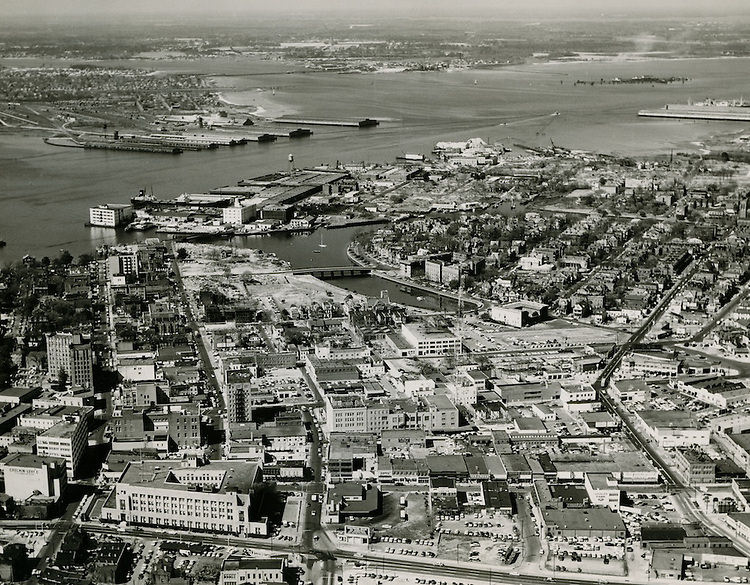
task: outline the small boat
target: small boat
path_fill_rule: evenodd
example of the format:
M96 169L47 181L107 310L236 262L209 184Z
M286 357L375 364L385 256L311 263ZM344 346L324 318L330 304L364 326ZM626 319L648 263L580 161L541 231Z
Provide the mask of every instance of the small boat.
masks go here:
M424 299L424 297L420 296L418 296L416 297L417 301L423 301Z
M316 250L318 249L314 250L313 249L313 253L319 253L317 254L321 253L321 250Z
M322 248L326 248L327 246L328 245L323 242L323 236L321 232L321 235L319 247ZM319 249L318 251L315 252L319 252Z

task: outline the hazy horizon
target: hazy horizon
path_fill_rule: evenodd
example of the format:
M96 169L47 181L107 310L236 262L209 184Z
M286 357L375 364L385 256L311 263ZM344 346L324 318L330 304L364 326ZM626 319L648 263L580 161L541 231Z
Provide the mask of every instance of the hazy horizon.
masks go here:
M173 14L177 17L200 16L215 18L238 16L266 16L299 14L308 16L375 17L472 17L481 16L491 18L595 18L610 16L673 16L718 17L732 15L750 15L750 2L742 0L632 0L625 5L618 0L529 0L521 5L500 0L463 0L460 4L454 0L377 0L368 2L360 0L212 0L130 0L126 2L104 2L100 0L56 0L53 4L47 0L0 0L0 8L6 17L23 18L107 18Z

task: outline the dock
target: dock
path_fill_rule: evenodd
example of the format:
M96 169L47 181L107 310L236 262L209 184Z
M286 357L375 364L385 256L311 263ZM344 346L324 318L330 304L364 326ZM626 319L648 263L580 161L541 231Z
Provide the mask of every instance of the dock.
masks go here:
M359 120L355 120L317 119L283 118L278 118L273 120L274 123L283 124L294 124L301 125L347 127L361 128L379 126L379 121L375 119L367 118Z
M670 105L669 107L653 110L642 110L638 112L638 116L643 117L680 119L711 120L716 121L731 121L750 122L750 107L704 107L676 106Z

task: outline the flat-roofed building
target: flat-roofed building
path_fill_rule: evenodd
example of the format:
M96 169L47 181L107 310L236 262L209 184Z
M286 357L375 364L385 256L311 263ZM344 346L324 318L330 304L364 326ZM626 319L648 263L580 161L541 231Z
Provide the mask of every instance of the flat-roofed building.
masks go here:
M620 507L621 492L618 481L612 473L585 473L584 484L590 501L593 506L605 506L615 511L619 511Z
M722 376L711 375L694 378L677 379L676 386L678 390L694 397L701 402L723 409L729 409L744 405L750 402L750 388L741 381L728 380Z
M180 466L179 461L134 461L128 464L122 476L107 499L102 509L102 520L202 532L224 533L248 536L266 536L268 531L268 519L252 517L253 508L251 500L253 486L263 480L261 462L217 461L205 466Z
M636 412L636 417L644 426L651 437L663 448L678 447L688 447L696 445L708 446L711 432L709 428L703 428L692 413L674 410L670 411L653 410L643 410Z
M111 203L109 204L102 204L95 207L91 207L89 210L90 215L89 222L92 226L105 227L118 227L131 221L134 215L133 206L128 204L117 204Z
M686 484L690 485L712 483L716 481L716 462L704 452L690 448L684 449L677 449L674 454L676 468L684 479Z
M242 557L231 556L223 561L219 579L219 585L255 585L280 584L285 582L284 576L285 562L284 557L274 558Z
M540 508L543 524L547 537L588 538L598 537L603 538L625 538L626 532L626 527L619 514L607 508Z
M93 384L93 357L91 344L83 341L81 335L69 333L46 334L48 365L48 374L57 380L63 372L68 378L70 384L92 388Z
M31 498L41 498L56 502L63 496L67 483L66 462L63 458L48 457L24 453L15 453L7 456L0 462L0 467L4 479L5 493L13 498L15 502L22 503Z
M434 395L432 396L426 396L421 399L423 407L418 410L419 427L427 431L449 431L459 429L459 413L458 409L446 395Z
M561 393L561 387L558 382L544 383L509 383L497 382L494 387L496 392L505 403L506 405L510 406L522 404L537 403L560 399Z
M234 204L222 209L222 219L223 223L233 225L240 225L245 224L256 218L256 205L251 201L235 198Z
M547 319L548 313L548 305L529 301L520 301L500 306L495 305L490 308L490 318L494 321L514 327L520 328L529 326Z
M17 406L23 403L31 403L33 399L38 398L42 392L42 387L27 388L29 387L11 387L4 390L0 391L0 405L6 405Z
M651 391L648 385L645 381L637 379L626 379L622 380L613 380L610 385L610 391L613 396L624 402L645 402L651 395Z
M401 336L410 346L416 350L417 356L435 356L456 353L460 350L461 340L447 329L446 327L435 324L431 324L424 322L413 322L401 324Z
M87 446L89 424L93 414L93 407L88 406L80 407L58 405L42 409L36 409L32 412L19 416L19 425L31 429L35 429L38 433L36 437L36 453L41 456L62 458L66 461L68 478L76 477Z

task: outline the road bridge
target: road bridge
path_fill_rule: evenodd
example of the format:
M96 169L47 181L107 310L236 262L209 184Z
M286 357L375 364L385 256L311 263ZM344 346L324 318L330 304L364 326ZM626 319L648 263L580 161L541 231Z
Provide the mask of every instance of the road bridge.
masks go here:
M294 269L290 272L295 275L310 275L322 279L326 279L370 275L374 268L369 266L348 265L347 266L315 267Z

